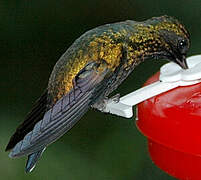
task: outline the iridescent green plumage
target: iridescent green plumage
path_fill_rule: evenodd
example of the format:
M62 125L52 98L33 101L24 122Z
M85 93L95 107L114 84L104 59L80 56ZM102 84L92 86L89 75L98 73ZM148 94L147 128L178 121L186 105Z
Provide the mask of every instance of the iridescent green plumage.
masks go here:
M125 71L129 71L131 69L139 63L145 58L151 57L156 55L156 53L160 52L162 47L169 49L169 45L165 42L160 33L163 31L174 33L174 36L180 36L188 40L189 36L188 33L182 25L175 19L167 16L157 18L153 18L143 22L128 21L117 23L104 25L96 28L89 31L84 34L73 43L60 59L55 66L50 78L49 87L49 91L53 98L55 102L69 91L72 87L72 80L76 75L85 65L91 61L95 61L101 63L102 59L106 61L108 65L108 67L111 71L115 71L118 67L123 65Z

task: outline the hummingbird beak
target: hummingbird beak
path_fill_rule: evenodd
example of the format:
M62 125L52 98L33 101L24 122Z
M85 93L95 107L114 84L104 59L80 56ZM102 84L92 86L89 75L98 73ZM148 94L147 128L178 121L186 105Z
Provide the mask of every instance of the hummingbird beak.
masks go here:
M176 63L183 69L188 69L188 67L185 55L182 55L181 58L177 58L175 59L175 63Z

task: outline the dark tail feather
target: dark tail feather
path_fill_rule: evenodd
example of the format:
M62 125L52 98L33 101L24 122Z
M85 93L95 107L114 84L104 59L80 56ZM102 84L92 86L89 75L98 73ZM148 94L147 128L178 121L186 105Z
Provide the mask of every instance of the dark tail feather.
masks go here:
M37 162L46 148L43 148L43 149L37 152L33 153L29 155L28 154L27 164L26 162L25 172L27 173L31 172L34 168Z

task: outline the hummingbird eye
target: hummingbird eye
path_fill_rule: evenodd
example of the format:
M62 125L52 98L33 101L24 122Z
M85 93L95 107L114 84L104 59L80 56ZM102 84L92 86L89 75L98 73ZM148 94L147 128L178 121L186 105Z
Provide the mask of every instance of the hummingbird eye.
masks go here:
M181 54L186 54L186 53L188 49L188 44L186 40L183 39L178 41L178 45L177 46L179 47L177 47Z

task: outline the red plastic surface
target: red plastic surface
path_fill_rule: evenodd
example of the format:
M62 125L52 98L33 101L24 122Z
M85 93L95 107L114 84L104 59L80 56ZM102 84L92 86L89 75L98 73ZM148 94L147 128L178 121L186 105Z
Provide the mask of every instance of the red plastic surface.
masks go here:
M138 105L138 119L139 119L136 123L138 128L144 135L148 137L149 150L151 157L156 164L170 174L181 179L186 179L201 180L201 111L201 83L191 86L181 87L174 89L162 94L149 99ZM159 73L157 73L147 81L145 85L152 83L158 80L159 76Z
M201 164L201 157L200 157L186 153L180 152L181 151L176 151L172 149L155 142L151 140L148 140L148 145L149 153L153 162L159 167L170 175L182 180L200 180L201 178L201 168L200 170Z

